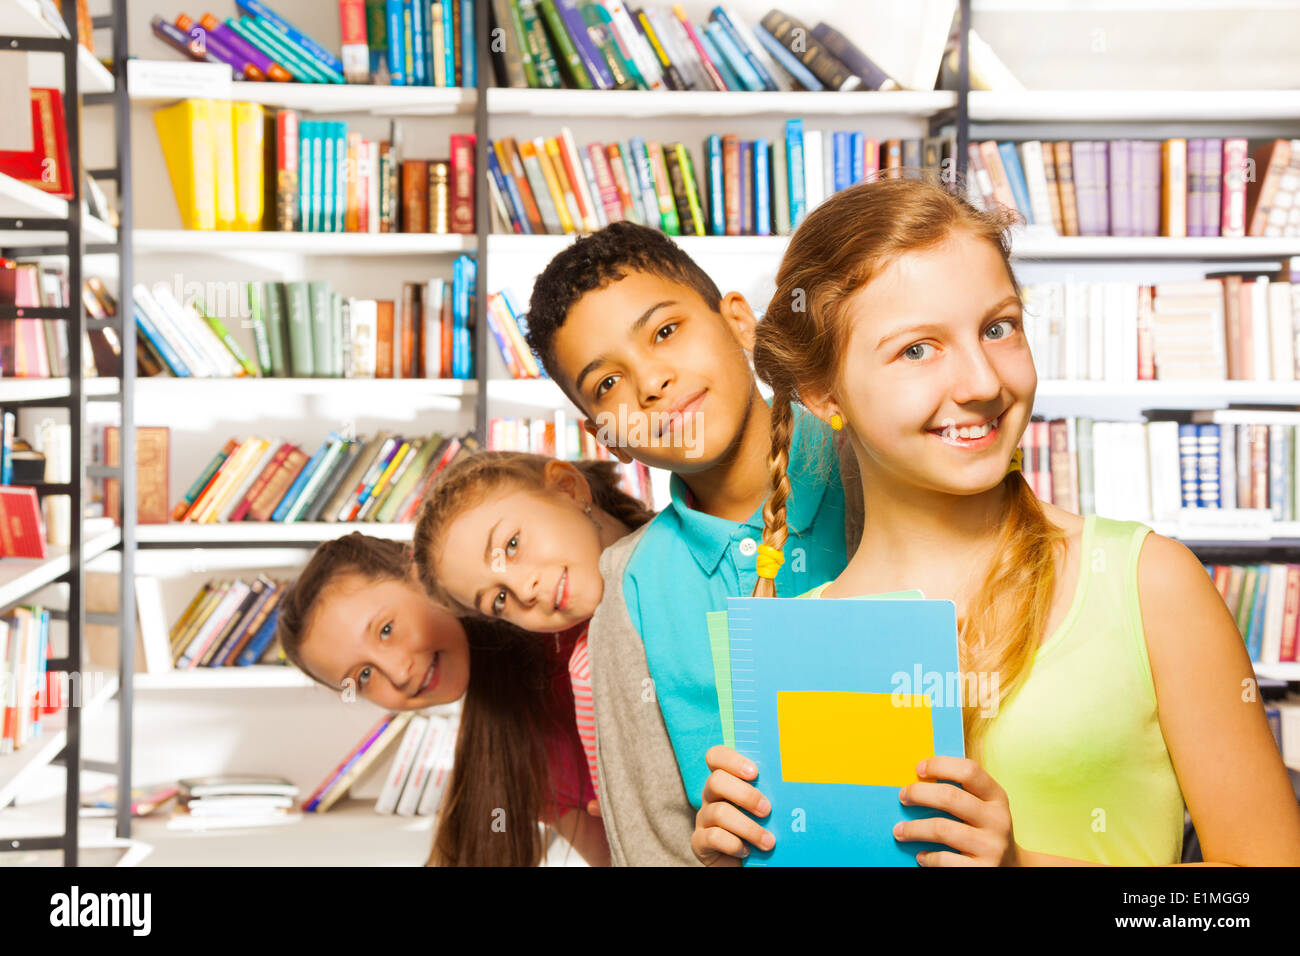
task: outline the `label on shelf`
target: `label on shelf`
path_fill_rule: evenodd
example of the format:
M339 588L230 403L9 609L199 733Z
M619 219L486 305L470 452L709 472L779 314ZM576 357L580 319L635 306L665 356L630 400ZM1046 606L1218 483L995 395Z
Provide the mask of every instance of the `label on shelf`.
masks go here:
M1275 527L1270 511L1266 509L1208 508L1204 509L1180 509L1176 522L1175 536L1182 539L1205 540L1219 539L1228 540L1268 540L1282 530Z
M138 98L184 99L193 98L232 99L233 91L233 73L228 65L216 63L135 60L128 61L128 86L132 96Z

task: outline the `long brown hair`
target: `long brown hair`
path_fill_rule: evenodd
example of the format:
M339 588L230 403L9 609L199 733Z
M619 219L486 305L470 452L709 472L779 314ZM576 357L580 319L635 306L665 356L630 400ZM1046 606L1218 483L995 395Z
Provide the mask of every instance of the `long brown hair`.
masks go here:
M446 606L456 607L467 615L483 616L477 608L460 604L442 588L435 572L436 561L446 529L456 517L484 500L490 492L506 487L537 489L542 487L545 466L553 459L542 455L518 452L497 451L479 453L462 459L450 468L431 490L421 506L413 537L413 550L418 573L427 590ZM621 489L616 462L607 460L581 460L573 462L590 486L594 505L633 530L649 521L654 516L644 503Z
M571 748L576 777L566 787L580 794L586 768L574 720L572 698L563 693L564 658L548 652L545 642L504 622L463 618L469 653L469 680L463 704L452 774L441 810L429 860L430 865L535 865L541 861L545 846L537 822L555 803L560 781L552 779L547 749L548 740ZM277 628L287 659L315 680L332 687L303 664L302 645L323 592L343 574L358 573L373 582L409 580L413 564L411 549L403 543L355 532L321 544L282 600Z
M1016 220L1014 213L979 211L963 199L934 184L912 179L881 179L837 192L808 215L788 244L778 272L775 293L757 330L753 358L757 375L774 389L769 470L771 493L764 507L764 543L780 550L787 539L786 510L790 489L787 474L793 403L805 395L830 395L841 381L842 359L852 324L844 303L890 261L909 251L932 248L960 229L989 242L998 250L1017 295L1021 293L1011 267L1008 229ZM1013 693L1026 676L1051 608L1056 572L1055 551L1065 536L1047 517L1022 474L1016 470L1003 479L1006 494L995 556L960 626L961 669L968 675L997 675L999 701ZM990 721L976 702L967 700L964 713L968 753L975 753ZM760 577L754 596L775 596L774 581Z

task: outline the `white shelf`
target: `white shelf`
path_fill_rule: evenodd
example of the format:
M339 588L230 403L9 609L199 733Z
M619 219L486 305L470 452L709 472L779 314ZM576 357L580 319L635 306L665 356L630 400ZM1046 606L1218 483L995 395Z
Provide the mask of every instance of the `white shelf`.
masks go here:
M707 236L688 235L669 237L692 257L703 255L724 255L745 257L758 256L781 257L789 240L789 236ZM553 256L575 240L580 234L554 235L528 235L497 233L489 237L489 253L495 255Z
M70 380L66 378L2 378L0 382L0 402L31 401L45 399L54 399L66 397L70 394ZM84 392L89 397L111 395L116 394L121 386L117 378L95 378L84 380Z
M88 50L79 44L77 49L79 90L80 94L99 93L111 93L115 88L115 76ZM53 88L64 91L64 75L62 57L56 53L30 53L28 76L31 86Z
M1123 382L1047 380L1039 379L1036 397L1058 399L1092 399L1096 398L1185 403L1189 402L1212 403L1229 401L1284 405L1300 405L1300 382L1215 380L1184 380Z
M68 548L47 546L47 559L0 558L0 609L6 608L21 600L26 596L68 572L70 565ZM115 546L120 540L120 531L116 527L89 538L83 544L83 563Z
M545 410L565 409L573 411L573 405L554 381L547 379L495 379L488 382L488 395L490 401Z
M67 218L70 206L67 201L37 189L4 174L0 174L0 218ZM59 232L28 229L0 230L0 246L54 245L64 243L67 235ZM86 242L112 243L116 241L116 230L101 221L90 216L83 202L83 233Z
M1146 90L1114 91L1066 90L1006 92L972 91L968 103L971 123L1020 122L1060 123L1065 122L1093 122L1110 124L1128 122L1209 122L1292 121L1300 119L1300 90L1215 91Z
M474 235L423 233L313 233L257 231L159 230L134 230L133 247L136 253L259 254L394 256L403 255L447 255L475 251L476 239Z
M258 82L241 81L232 84L231 98L238 101L259 103L263 105L315 113L340 113L365 112L380 115L405 115L434 116L472 113L476 107L477 90L463 88L405 87L353 84L325 84Z
M150 691L279 688L299 688L312 686L316 683L295 667L279 665L252 665L246 666L201 667L156 674L136 673L133 684L135 691Z
M8 36L50 38L66 37L66 35L45 19L36 0L3 0L0 4L0 36Z
M269 543L322 542L356 531L377 537L409 542L413 532L413 524L366 522L341 523L319 522L243 522L202 524L182 522L152 525L138 525L136 539L138 544L180 544L197 547L209 544L222 545L248 544L252 547Z
M493 88L488 91L488 112L493 115L522 116L615 117L629 119L656 116L713 116L730 117L748 115L829 116L895 116L928 117L956 105L955 92L870 91L854 92L753 92L599 90L560 90Z
M61 711L41 718L41 732L14 753L0 757L0 808L6 807L22 789L25 778L40 768L49 765L66 745L67 704ZM96 689L91 699L82 701L81 710L83 723L88 715L113 697L118 688L118 677L114 675L85 672L81 678Z
M1205 237L1066 237L1018 232L1012 238L1012 257L1017 260L1146 259L1243 259L1300 256L1300 237L1267 238L1261 237L1233 238Z
M255 377L229 378L179 378L167 375L136 378L137 395L148 398L163 398L181 395L188 397L210 394L214 397L253 396L270 401L297 396L324 395L357 399L373 397L396 401L407 399L448 399L453 401L423 403L434 407L460 408L462 398L476 394L477 382L473 380L435 379L322 378L269 378Z
M1269 664L1255 664L1254 668L1258 677L1271 679L1290 681L1300 681L1300 662L1282 662Z

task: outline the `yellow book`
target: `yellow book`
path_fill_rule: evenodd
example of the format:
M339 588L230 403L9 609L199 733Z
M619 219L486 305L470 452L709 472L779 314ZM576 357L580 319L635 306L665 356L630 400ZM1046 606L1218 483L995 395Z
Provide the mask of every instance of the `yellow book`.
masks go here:
M234 229L244 231L261 231L265 197L263 168L265 128L264 108L261 104L236 102L233 106L234 140L236 161L235 176L236 204Z
M232 496L243 486L251 471L261 462L271 442L260 438L254 438L248 443L251 447L247 456L242 456L240 461L236 463L236 469L230 476L229 482L219 489L209 501L201 514L196 520L202 523L215 523L222 512L230 502Z
M561 223L566 233L577 232L581 218L576 206L576 199L569 193L564 190L562 183L567 181L567 173L562 181L559 175L563 169L563 163L559 153L558 143L554 138L546 139L538 138L535 143L543 173L556 204Z
M248 458L257 449L258 439L250 435L226 461L211 484L204 492L186 517L187 522L202 523L213 507L213 502L226 492L232 483L234 474L241 469Z
M212 132L212 100L190 99L154 112L154 121L184 227L190 229L216 229L215 149Z
M171 640L171 650L174 664L176 659L188 644L216 605L224 596L230 584L229 580L219 580L214 582L211 588L205 595L189 621Z
M509 308L501 297L497 297L489 301L488 308L495 311L505 334L512 344L524 367L524 371L531 377L535 378L540 377L540 368L530 349L527 345Z
M231 230L235 228L236 215L235 152L235 140L232 102L226 100L213 100L211 109L212 121L216 194L216 230Z
M411 451L411 442L403 442L399 449L376 482L367 500L375 499L381 494L407 454Z

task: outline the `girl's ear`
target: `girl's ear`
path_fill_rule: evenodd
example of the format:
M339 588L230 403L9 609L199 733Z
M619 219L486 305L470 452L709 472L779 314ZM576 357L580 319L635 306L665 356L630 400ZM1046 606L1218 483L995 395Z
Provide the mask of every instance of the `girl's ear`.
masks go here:
M800 403L809 411L829 426L834 414L843 414L841 407L832 394L828 393L814 393L800 396Z
M590 486L581 472L572 462L555 459L551 459L545 464L543 474L543 484L547 491L557 492L577 502L586 503L590 501L591 495Z
M609 442L607 435L603 433L603 428L599 427L589 419L584 419L583 424L584 430L600 443L605 446L612 455L623 464L630 464L633 460L623 447Z
M752 353L757 320L745 297L737 292L729 292L723 296L719 309L733 335L745 351Z

